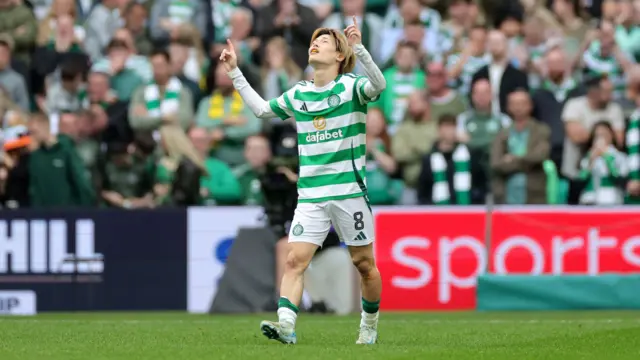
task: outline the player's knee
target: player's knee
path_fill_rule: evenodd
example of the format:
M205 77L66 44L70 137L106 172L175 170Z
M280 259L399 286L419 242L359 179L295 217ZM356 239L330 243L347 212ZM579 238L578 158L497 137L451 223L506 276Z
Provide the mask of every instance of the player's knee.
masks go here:
M375 269L375 263L373 257L358 254L352 256L352 261L355 266L362 277L365 278L369 277Z
M304 272L308 266L310 259L305 258L307 257L292 249L290 249L287 255L285 266L285 271L300 273Z

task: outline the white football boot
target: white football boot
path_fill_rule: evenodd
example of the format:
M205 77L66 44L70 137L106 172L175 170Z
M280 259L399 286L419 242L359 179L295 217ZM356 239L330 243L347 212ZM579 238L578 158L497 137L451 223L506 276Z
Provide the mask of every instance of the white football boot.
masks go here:
M371 326L361 325L358 340L357 338L356 344L373 344L377 343L377 330L375 327Z
M261 331L267 338L272 340L276 340L284 344L296 344L297 340L295 330L285 329L282 324L278 322L266 321L266 320L261 322L260 327Z

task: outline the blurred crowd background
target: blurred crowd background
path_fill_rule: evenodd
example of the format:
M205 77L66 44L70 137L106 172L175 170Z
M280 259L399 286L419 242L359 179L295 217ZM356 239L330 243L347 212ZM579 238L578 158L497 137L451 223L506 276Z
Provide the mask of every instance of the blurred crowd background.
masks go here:
M217 60L227 38L235 44L244 76L265 99L275 98L299 81L312 79L313 73L306 63L310 36L317 27L345 28L356 14L364 43L385 74L388 87L367 114L367 179L370 201L375 205L414 204L482 205L489 199L501 204L574 204L607 205L640 202L640 66L640 0L197 0L0 0L0 109L3 151L0 157L0 203L7 208L77 206L133 208L192 205L261 205L265 198L262 176L273 171L294 182L296 139L294 120L259 121L245 105Z

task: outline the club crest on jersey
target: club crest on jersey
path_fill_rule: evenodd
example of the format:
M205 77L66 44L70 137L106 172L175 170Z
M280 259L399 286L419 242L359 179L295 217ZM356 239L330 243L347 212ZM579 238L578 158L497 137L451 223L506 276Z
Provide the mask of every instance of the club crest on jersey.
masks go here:
M334 94L332 94L328 99L328 104L330 107L334 107L340 104L340 98L338 95Z
M295 225L292 231L293 235L297 236L301 235L304 231L304 229L302 225L298 223L298 224Z
M313 126L318 130L324 130L326 127L326 120L324 117L318 116L319 117L314 117L313 122Z

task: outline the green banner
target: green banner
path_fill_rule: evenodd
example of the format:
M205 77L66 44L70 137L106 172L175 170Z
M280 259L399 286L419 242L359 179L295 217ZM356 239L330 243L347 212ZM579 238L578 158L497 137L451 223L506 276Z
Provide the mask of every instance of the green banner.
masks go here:
M640 309L640 275L619 275L577 276L565 275L560 276L502 275L483 275L478 277L477 290L477 310L517 311L522 310L575 310L604 309Z

